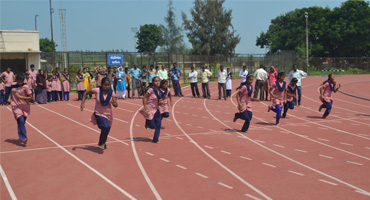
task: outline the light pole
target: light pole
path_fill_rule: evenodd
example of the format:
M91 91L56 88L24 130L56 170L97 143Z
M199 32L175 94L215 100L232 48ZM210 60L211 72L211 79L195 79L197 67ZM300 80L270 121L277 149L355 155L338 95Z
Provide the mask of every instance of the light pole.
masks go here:
M307 75L309 71L309 66L308 55L309 57L308 48L308 12L305 12L306 24L306 57L307 71Z
M136 27L131 27L131 32L134 33L133 39L134 41L134 51L136 48L136 46L135 48L136 44L135 36L138 31L138 28Z
M52 68L54 71L55 67L55 62L54 47L53 32L52 16L52 14L54 11L54 9L52 7L51 0L49 0L50 10L50 17L51 33L51 38L52 54Z
M35 31L37 31L37 19L38 15L36 13L35 18Z

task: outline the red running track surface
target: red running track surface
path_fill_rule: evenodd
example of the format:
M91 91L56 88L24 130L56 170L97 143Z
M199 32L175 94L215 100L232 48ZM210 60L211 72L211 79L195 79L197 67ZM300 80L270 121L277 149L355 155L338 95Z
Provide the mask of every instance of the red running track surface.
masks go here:
M160 144L150 143L154 130L145 130L143 117L137 113L141 106L141 100L119 100L119 108L114 110L114 121L108 139L106 152L96 148L100 130L89 122L94 106L94 100L87 101L85 110L81 112L77 101L51 103L46 105L32 105L31 112L26 125L29 141L27 147L19 146L16 123L10 110L6 106L1 107L1 166L3 170L1 185L1 200L10 199L12 194L18 199L89 199L284 199L370 199L370 102L335 93L332 112L327 119L320 119L323 113L319 113L318 86L326 79L321 77L310 77L303 80L302 106L288 111L287 119L282 119L279 128L273 125L275 120L273 112L267 113L267 106L270 102L253 102L253 117L249 131L245 133L239 132L243 121L231 122L236 111L235 88L232 99L217 101L218 92L216 83L211 83L212 100L192 98L189 87L183 88L184 98L174 98L170 118L164 119L162 123L165 129L161 131ZM336 77L338 83L348 83L369 80L370 75ZM369 94L370 88L360 85L364 93ZM233 86L239 85L239 81L234 81ZM8 183L3 182L6 175Z

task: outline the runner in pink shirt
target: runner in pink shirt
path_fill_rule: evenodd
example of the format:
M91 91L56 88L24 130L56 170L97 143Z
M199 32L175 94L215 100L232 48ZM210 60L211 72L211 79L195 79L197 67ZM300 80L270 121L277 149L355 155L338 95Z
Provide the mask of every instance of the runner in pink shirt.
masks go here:
M159 109L159 104L163 105L163 100L161 100L161 94L159 93L160 81L158 77L153 77L152 80L152 85L145 94L143 98L142 97L143 104L143 108L138 112L143 115L146 120L145 127L146 128L155 129L154 136L152 141L155 143L159 143L159 138L161 126L161 115Z
M172 96L170 91L168 88L168 81L166 80L162 80L160 83L160 89L159 91L162 97L163 103L163 105L159 105L159 109L161 114L161 120L163 120L163 118L168 118L169 116L169 104L170 102L172 108ZM164 129L164 126L162 126L161 129Z
M236 94L236 98L238 103L238 107L236 108L240 111L237 113L235 113L235 118L234 116L233 122L236 122L237 118L238 119L246 120L245 121L241 130L241 132L247 132L252 118L252 107L251 100L259 102L258 98L256 99L251 96L253 92L253 85L252 87L253 80L253 76L254 75L250 74L246 76L246 82L241 86L240 91Z
M11 87L11 93L9 97L8 101L11 105L14 116L17 122L19 139L23 145L26 145L28 140L25 125L26 120L30 113L30 106L28 101L33 99L31 95L32 93L30 89L24 82L24 75L21 73L17 75L16 80L16 84Z
M106 142L110 130L112 125L113 119L112 107L118 107L117 99L116 95L110 86L110 81L107 77L103 78L101 83L101 87L90 90L84 93L83 98L81 104L81 110L82 112L85 106L85 101L88 94L93 95L91 94L96 94L95 108L94 112L91 117L91 121L94 125L98 125L99 129L101 129L100 139L98 145L103 150L107 148Z
M64 101L69 101L69 97L70 87L69 81L70 75L69 75L67 70L65 67L64 72L62 75L63 81L63 97Z
M330 114L332 107L333 101L332 92L336 93L339 89L341 86L341 84L338 85L338 87L336 87L336 83L334 80L334 74L329 74L328 76L328 80L324 82L322 86L320 88L320 99L323 103L319 108L320 113L322 109L322 108L326 108L326 110L322 118L324 118L324 119Z
M6 101L8 100L11 90L12 83L14 82L15 76L13 72L12 72L10 67L7 67L7 70L3 72L0 76L1 77L4 79L5 89L5 95L4 97ZM7 105L10 104L7 102L3 102Z
M285 73L283 72L279 72L281 73L278 73L277 81L271 84L271 86L269 92L271 96L272 106L268 106L268 112L271 110L276 113L276 125L279 125L279 123L281 116L282 108L284 104L285 102L286 104L286 95L287 97L286 88L286 82L284 81L285 77Z

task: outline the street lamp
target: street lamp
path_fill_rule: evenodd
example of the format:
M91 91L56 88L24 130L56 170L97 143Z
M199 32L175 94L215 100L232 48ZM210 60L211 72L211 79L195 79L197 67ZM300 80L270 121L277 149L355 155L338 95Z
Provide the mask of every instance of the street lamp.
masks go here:
M309 57L308 48L308 12L305 12L306 24L306 58L307 70L307 74L309 71L309 66L308 55Z
M37 19L38 15L36 13L35 18L35 29L37 32Z

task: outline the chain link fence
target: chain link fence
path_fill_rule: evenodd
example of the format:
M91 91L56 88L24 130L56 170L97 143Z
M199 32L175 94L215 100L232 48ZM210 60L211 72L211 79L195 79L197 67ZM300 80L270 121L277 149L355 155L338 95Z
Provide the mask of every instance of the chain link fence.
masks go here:
M231 57L191 55L168 53L169 52L159 53L139 53L117 52L54 52L55 67L59 67L61 71L66 67L70 75L71 89L75 91L76 85L76 77L78 69L89 68L95 77L94 67L99 66L108 66L108 54L123 54L124 67L132 68L135 63L140 68L146 64L148 70L150 65L159 66L164 65L166 70L172 69L172 64L176 62L178 67L182 70L181 82L185 84L189 83L188 75L193 65L200 74L202 66L207 65L212 74L211 81L217 81L217 73L220 65L224 65L225 69L230 67L230 71L234 74L234 78L239 78L239 72L245 64L249 73L253 73L262 65L266 66L268 71L270 66L274 66L279 72L283 71L288 74L292 69L292 64L297 64L299 68L305 71L310 75L323 76L323 70L344 70L343 74L363 74L370 73L370 57L358 58L315 58L309 58L309 65L307 69L306 58L301 58L288 53L277 55L266 55L262 54L248 55L241 54ZM41 68L51 73L53 69L52 60L52 53L41 53ZM93 85L95 84L93 80Z

